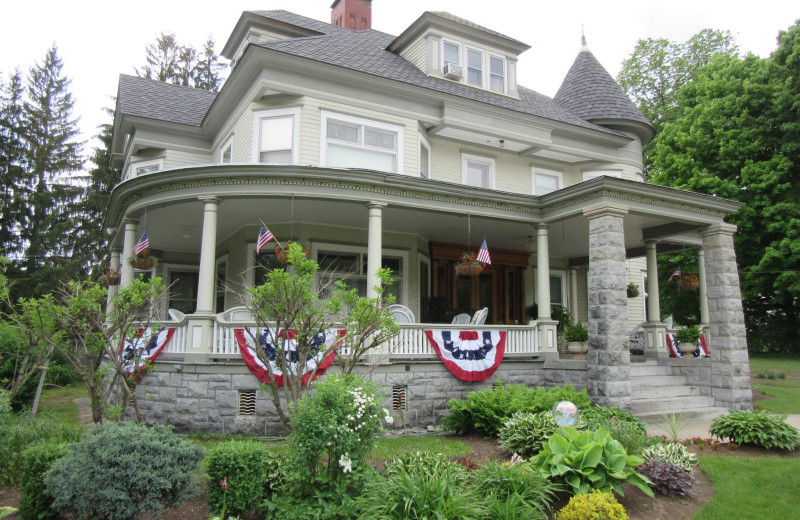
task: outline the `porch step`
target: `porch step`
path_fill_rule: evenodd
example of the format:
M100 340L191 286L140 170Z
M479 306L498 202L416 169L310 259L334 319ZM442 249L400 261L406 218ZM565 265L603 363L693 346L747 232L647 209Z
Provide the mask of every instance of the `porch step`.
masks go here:
M630 370L631 378L637 377L668 376L672 375L671 367L659 365L655 361L649 360L647 362L641 363L631 363Z
M657 415L664 413L693 413L715 407L715 400L712 396L689 395L674 397L637 399L631 402L631 413L636 416Z
M632 385L632 396L634 401L639 401L680 397L697 396L701 395L698 387L686 385L685 381L680 381L675 384L668 385L648 386L636 387ZM661 382L657 379L654 379L654 382Z
M639 388L648 388L666 386L686 386L686 378L683 376L664 375L655 377L651 375L645 376L633 375L632 371L631 380L632 392L635 396Z

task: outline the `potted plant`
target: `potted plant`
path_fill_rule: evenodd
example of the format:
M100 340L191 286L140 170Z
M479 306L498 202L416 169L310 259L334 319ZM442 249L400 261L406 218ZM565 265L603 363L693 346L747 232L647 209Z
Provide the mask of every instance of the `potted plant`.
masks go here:
M697 343L701 333L700 329L696 326L692 325L692 326L682 328L676 331L675 336L677 342L679 343L681 352L685 354L693 352L697 349Z
M693 291L697 289L698 285L698 275L689 273L681 275L680 280L680 285L679 287L681 291Z
M149 249L146 249L141 252L129 258L130 265L136 269L144 270L148 270L153 268L155 264L155 258L150 256Z
M289 246L296 242L290 241L286 241L286 247L282 250L280 246L276 246L274 249L277 258L282 264L286 264L288 260L288 254ZM310 246L297 243L301 246L303 254L307 256L310 252Z
M578 322L573 324L571 323L566 325L564 334L564 338L567 343L568 351L572 354L576 355L581 355L586 353L588 349L588 345L589 333L587 327L582 323Z
M455 266L456 273L461 276L474 276L482 272L485 266L483 262L478 261L476 255L468 252L464 252Z
M640 290L638 285L634 283L629 283L627 287L627 297L630 298L634 298L639 296L640 294Z
M105 286L118 286L121 281L121 273L113 268L108 268L105 272L100 278L100 283Z

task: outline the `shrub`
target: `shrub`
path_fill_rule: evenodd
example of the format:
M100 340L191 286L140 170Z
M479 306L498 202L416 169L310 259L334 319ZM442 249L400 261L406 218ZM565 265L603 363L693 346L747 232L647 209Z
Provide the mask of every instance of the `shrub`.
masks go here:
M71 513L77 520L99 518L111 520L138 519L145 513L174 505L187 496L191 486L193 475L204 455L203 449L189 442L182 440L167 427L160 425L152 427L130 422L113 422L96 425L82 441L74 445L70 453L55 463L47 476L47 486L54 499L53 506L65 513Z
M698 463L694 454L688 451L686 447L679 443L663 443L646 447L642 453L642 457L645 462L663 462L672 464L691 473L692 467Z
M575 496L570 499L569 503L556 514L555 520L587 520L592 519L615 520L627 520L628 516L624 508L611 493L596 490L591 493L582 493Z
M698 327L694 325L686 327L677 330L675 334L676 342L683 343L691 343L693 344L698 341L702 333Z
M367 482L362 493L355 501L354 506L360 520L425 520L437 518L447 519L474 520L487 518L487 506L469 493L467 471L457 464L442 464L427 468L419 464L412 464L380 476L376 476Z
M685 469L675 464L661 460L652 460L637 467L637 471L646 477L650 480L650 487L655 491L665 496L676 495L684 496L690 493L692 488L698 481L693 477L691 469Z
M21 518L44 520L61 518L60 513L52 508L53 498L45 486L45 475L54 462L66 455L69 451L69 444L63 443L51 443L45 442L32 445L25 450L22 454L21 496L19 502L19 513Z
M542 450L543 445L558 428L550 411L536 413L526 412L518 412L505 422L499 432L500 444L506 449L527 458L537 454Z
M572 427L562 427L563 436L557 433L552 435L541 452L530 461L544 477L566 483L574 494L584 493L592 489L599 489L603 491L614 491L624 496L621 484L628 483L633 484L650 496L654 494L647 485L647 481L632 468L644 462L640 457L627 454L621 444L612 438L605 429L582 433Z
M26 448L36 443L71 443L79 441L86 432L82 425L70 425L64 424L55 419L51 414L41 412L33 419L28 413L8 414L0 424L0 480L0 484L19 484L22 473L23 458L22 454Z
M585 390L577 390L570 384L560 387L539 387L535 389L522 385L498 385L498 387L469 393L465 401L459 400L451 400L447 403L451 413L442 419L442 428L460 433L469 433L473 432L492 437L497 436L504 423L516 413L522 411L535 413L545 411L550 411L557 402L567 400L577 405L579 409L587 409L592 405Z
M382 425L385 420L391 420L389 412L381 404L382 400L373 383L352 374L341 374L327 377L314 383L314 392L303 397L294 408L291 422L293 429L290 439L294 452L294 468L309 481L314 479L321 470L332 480L363 466L366 458L374 445L375 436L383 432Z
M533 470L529 464L518 464L512 465L489 462L478 471L470 475L474 490L473 497L486 503L490 511L490 518L495 520L508 519L523 519L534 520L547 518L547 511L558 487Z
M588 341L589 337L589 333L587 327L582 323L578 322L578 323L566 325L565 329L564 338L567 342L584 342Z
M713 420L709 432L713 435L722 439L726 438L739 445L749 444L769 449L780 449L793 450L800 446L800 434L797 429L785 422L786 416L779 416L771 414L765 410L745 410L741 411L730 411L728 415L719 416Z
M204 463L204 469L208 476L208 486L207 501L212 512L217 512L226 515L239 515L257 508L265 498L269 498L272 494L285 480L286 463L284 459L274 455L261 443L254 441L229 441L221 443L210 449Z

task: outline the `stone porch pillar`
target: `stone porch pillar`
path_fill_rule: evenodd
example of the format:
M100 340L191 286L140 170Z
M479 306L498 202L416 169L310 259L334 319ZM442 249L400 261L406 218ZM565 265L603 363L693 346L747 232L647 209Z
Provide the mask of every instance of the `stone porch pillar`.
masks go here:
M669 354L666 347L666 326L660 321L660 295L658 279L657 258L657 241L653 240L646 241L647 279L647 309L648 319L643 328L645 355L649 357L668 358Z
M113 314L115 299L119 288L119 286L108 286L107 299L106 316L109 317ZM120 257L121 253L119 249L113 248L115 249L111 249L110 260L110 268L120 273Z
M603 406L616 405L626 409L630 406L631 394L629 341L627 332L626 255L624 239L623 220L628 210L621 206L609 204L593 206L584 210L584 214L589 220L589 350L587 354L587 390L593 401Z
M131 218L124 220L124 228L121 273L121 287L128 286L133 281L134 269L130 264L129 259L133 254L136 242L136 227L139 221Z
M704 250L701 248L697 250L698 258L698 278L699 300L700 320L702 328L706 329L709 324L709 314L707 294L707 285L705 265L705 255Z
M216 255L217 227L217 211L220 200L213 197L201 197L200 199L204 204L203 223L201 243L200 261L198 278L197 305L196 314L202 314L209 315L214 313L214 299L216 287L216 271L215 267Z
M382 262L382 209L388 204L376 201L371 201L367 206L369 211L368 224L368 243L367 266L367 297L372 298L377 297L377 293L373 288L380 283L376 272L381 268Z
M549 251L549 224L540 224L536 226L537 232L537 247L536 252L537 260L536 283L536 295L538 311L537 328L538 326L540 350L544 353L549 353L553 356L557 356L558 341L557 334L557 322L553 321L551 317Z
M701 233L704 252L703 258L706 277L710 335L712 342L709 348L712 361L711 374L711 391L716 400L716 406L739 410L752 408L749 362L736 258L733 241L733 236L737 226L725 223L712 225Z

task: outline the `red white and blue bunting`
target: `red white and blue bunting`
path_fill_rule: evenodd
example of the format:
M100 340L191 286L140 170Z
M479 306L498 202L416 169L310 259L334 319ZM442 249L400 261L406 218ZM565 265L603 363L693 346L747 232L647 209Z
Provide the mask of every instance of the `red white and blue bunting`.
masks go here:
M233 330L238 343L240 352L248 368L260 381L269 384L270 380L269 371L267 367L256 354L256 348L263 349L275 375L275 382L278 387L288 383L275 362L277 355L277 350L274 344L275 338L284 336L285 330L281 329L280 336L276 335L275 329L262 329L258 334L256 346L251 335L242 328L238 328ZM322 375L333 362L336 353L331 347L345 334L344 330L332 330L319 333L315 339L312 351L302 365L302 385L306 385L315 369L314 379ZM296 351L295 332L291 329L288 333L286 359L293 374L298 368L298 356Z
M671 357L676 357L676 358L692 356L693 357L709 357L708 348L704 336L701 335L697 342L697 348L691 353L682 351L680 345L675 336L675 334L667 334L666 337L668 350Z
M460 380L471 382L478 382L487 380L495 371L503 359L506 336L506 331L489 330L426 330L425 334L440 358L451 373Z
M155 360L171 339L176 330L173 326L155 331L148 329L139 329L138 333L132 338L126 338L120 356L123 366L129 377L136 372L136 379L139 379L148 365L155 361Z

